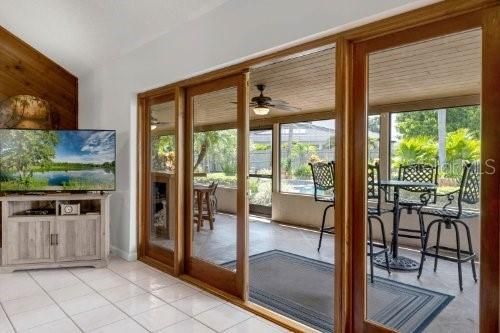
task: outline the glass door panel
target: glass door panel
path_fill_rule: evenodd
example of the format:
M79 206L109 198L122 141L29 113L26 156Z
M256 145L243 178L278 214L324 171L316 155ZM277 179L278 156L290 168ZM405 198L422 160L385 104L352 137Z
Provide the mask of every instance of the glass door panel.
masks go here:
M173 252L175 247L176 195L176 121L175 98L173 94L147 99L147 106L149 121L149 180L148 184L150 189L149 204L149 212L147 221L146 240L146 255L172 266L173 262Z
M236 261L236 229L237 209L236 205L237 181L237 131L235 127L237 118L237 106L233 103L237 98L237 87L230 87L224 89L195 96L193 100L193 174L193 220L195 224L195 230L192 241L193 256L229 269L235 269L235 266L225 264Z
M187 272L195 277L233 294L241 296L243 288L237 276L242 276L242 268L238 272L240 253L243 249L239 247L240 241L238 235L244 235L248 208L240 204L246 202L246 158L240 142L247 134L248 119L244 113L245 108L238 104L244 91L244 74L231 77L189 88L187 93L188 109L187 126L190 151L186 164L188 183L188 213L186 233L186 250L188 259Z
M479 289L479 276L480 218L481 112L479 96L481 84L481 29L474 29L372 52L368 54L368 111L366 119L367 159L368 163L366 175L367 195L366 242L367 246L366 285L366 314L368 320L402 332L439 332L453 327L456 331L473 332L478 331ZM467 94L476 95L466 101L457 97ZM438 96L443 99L438 104L434 101Z

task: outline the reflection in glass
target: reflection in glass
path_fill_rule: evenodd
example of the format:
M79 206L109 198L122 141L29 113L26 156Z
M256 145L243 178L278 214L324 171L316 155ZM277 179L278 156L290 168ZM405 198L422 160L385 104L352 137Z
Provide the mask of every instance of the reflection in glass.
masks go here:
M166 249L174 250L175 225L175 192L176 188L175 167L175 105L174 101L169 101L164 103L155 104L150 107L151 117L151 200L150 243Z

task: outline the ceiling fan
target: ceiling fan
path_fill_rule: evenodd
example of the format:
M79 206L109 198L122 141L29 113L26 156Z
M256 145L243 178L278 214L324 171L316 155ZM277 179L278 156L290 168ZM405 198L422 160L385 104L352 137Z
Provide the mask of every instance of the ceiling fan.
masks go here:
M263 84L257 84L256 87L260 91L260 95L256 96L251 99L250 105L253 109L254 113L258 115L267 115L271 108L285 111L292 112L300 111L300 108L289 105L288 102L281 100L273 99L270 97L264 95L264 90L266 86Z
M170 124L170 122L162 121L160 121L155 117L151 114L151 130L155 130L158 126L159 125L165 125Z

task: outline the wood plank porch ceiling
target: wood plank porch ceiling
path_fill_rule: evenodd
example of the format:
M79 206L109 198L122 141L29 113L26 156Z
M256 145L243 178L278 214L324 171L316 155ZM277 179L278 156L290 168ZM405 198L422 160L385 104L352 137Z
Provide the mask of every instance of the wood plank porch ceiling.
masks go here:
M390 105L407 104L426 105L420 101L441 100L441 106L455 106L463 101L478 101L480 88L481 62L481 30L472 30L386 50L371 54L369 58L369 105L375 109L383 109ZM306 55L279 60L261 67L250 69L250 97L257 96L256 84L266 84L265 95L286 101L291 105L301 108L301 111L292 113L274 109L266 116L258 116L251 112L250 119L280 117L292 114L302 114L335 109L335 51L334 47ZM226 89L220 91L197 96L195 100L195 120L197 125L232 123L236 122L236 106L232 102L236 102L236 89ZM153 114L159 121L173 123L173 101L152 106ZM162 129L168 129L169 125L162 125Z

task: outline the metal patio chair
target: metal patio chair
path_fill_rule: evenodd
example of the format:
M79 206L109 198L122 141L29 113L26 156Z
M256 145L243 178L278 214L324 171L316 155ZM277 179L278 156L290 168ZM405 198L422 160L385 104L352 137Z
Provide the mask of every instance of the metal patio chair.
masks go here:
M375 165L368 165L367 190L367 198L370 200L376 200L376 206L368 207L368 240L367 244L369 247L369 251L367 254L370 258L370 268L371 282L374 283L373 262L373 258L384 253L386 262L386 268L389 275L390 275L389 259L388 255L389 249L387 245L384 225L381 216L386 211L381 209L381 198L380 173L379 164L375 162ZM382 236L382 243L377 243L373 242L373 221L377 221L380 227ZM378 249L374 253L374 248Z
M323 162L309 163L311 168L314 186L314 197L316 202L325 202L330 204L324 208L322 223L320 231L320 237L318 247L318 251L320 251L322 241L323 233L334 234L334 227L325 227L326 216L328 209L335 206L335 161Z
M434 257L434 271L437 270L438 259L441 259L458 263L459 284L460 290L463 291L462 278L462 263L469 261L471 262L473 277L475 282L477 282L476 270L474 261L477 257L473 250L470 231L469 227L461 220L466 218L477 217L479 213L463 210L463 203L475 205L479 202L480 188L480 180L479 163L467 163L464 167L460 187L458 190L444 194L436 194L433 196L445 197L448 202L441 208L425 207L418 212L422 218L426 215L438 217L427 226L426 233L418 275L419 279L421 275L424 261L426 256ZM440 245L441 233L443 224L446 229L455 229L456 248L451 248ZM468 243L468 250L462 250L460 242L460 232L459 225L463 226L466 232ZM431 230L438 223L436 243L433 247L427 247ZM440 250L450 251L457 256L448 256L440 254ZM453 208L450 207L455 201L457 206Z

